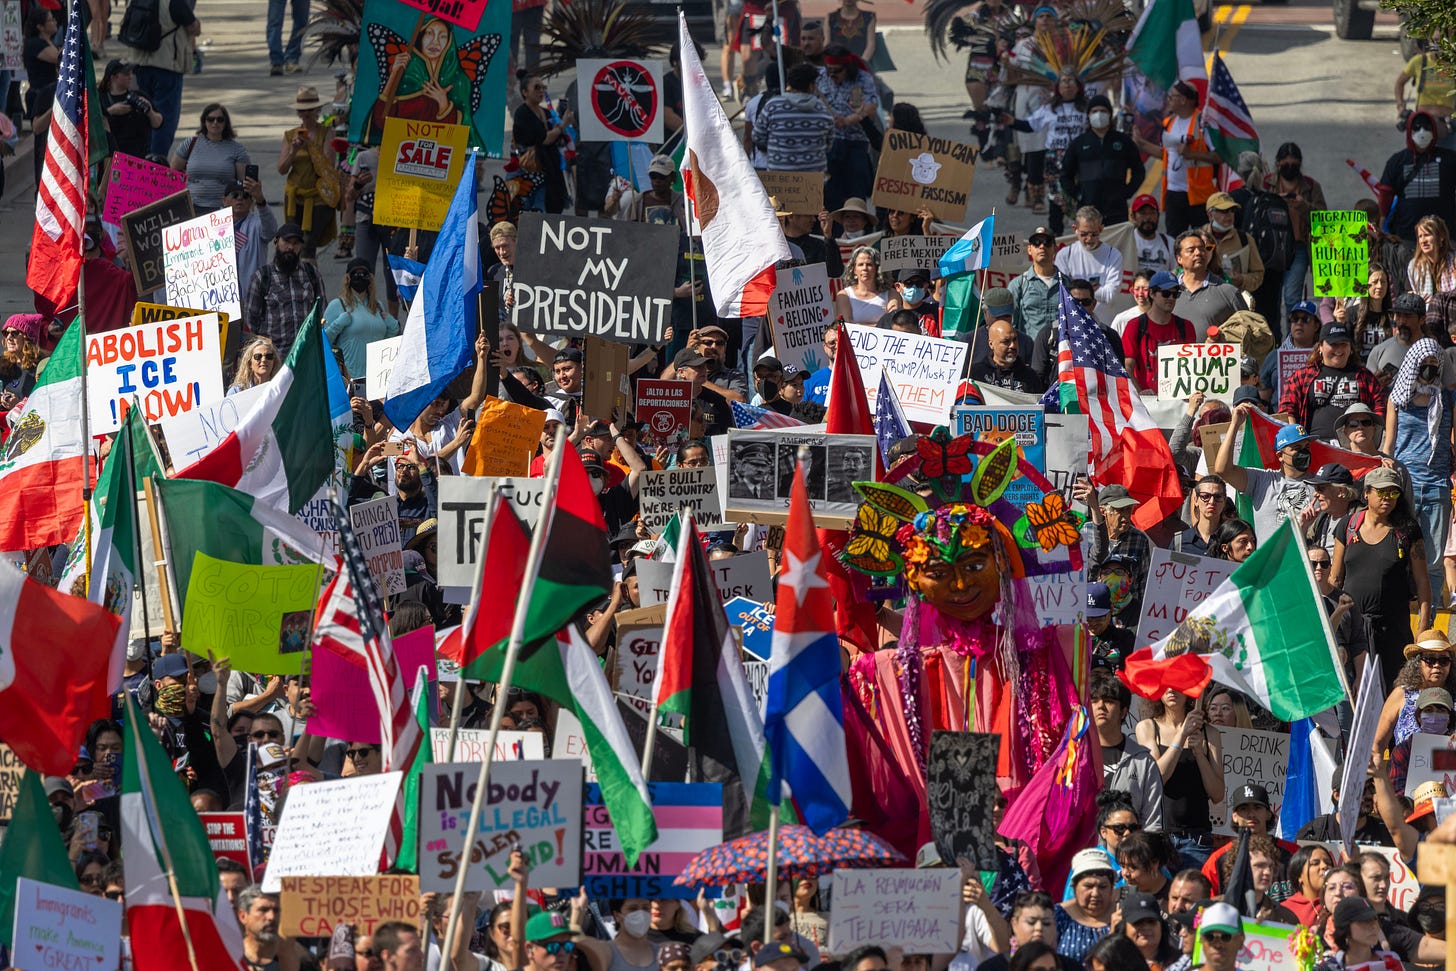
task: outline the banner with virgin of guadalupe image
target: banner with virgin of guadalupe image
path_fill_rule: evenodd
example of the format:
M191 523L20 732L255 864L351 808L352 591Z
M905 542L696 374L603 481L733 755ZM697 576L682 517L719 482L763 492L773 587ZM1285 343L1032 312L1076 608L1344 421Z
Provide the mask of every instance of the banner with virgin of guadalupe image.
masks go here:
M492 157L500 157L503 149L503 121L501 117L507 68L506 40L510 30L510 4L488 3L474 32L454 25L438 16L393 0L365 0L349 135L351 142L379 145L382 141L386 117L468 126L470 146Z

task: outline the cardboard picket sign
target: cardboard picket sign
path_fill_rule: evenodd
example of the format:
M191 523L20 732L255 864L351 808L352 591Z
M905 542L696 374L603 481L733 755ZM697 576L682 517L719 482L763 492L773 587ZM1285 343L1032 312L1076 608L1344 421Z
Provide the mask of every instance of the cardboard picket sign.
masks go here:
M369 342L365 347L366 359L366 397L372 401L382 401L386 396L387 385L392 368L402 346L403 335Z
M469 126L391 117L385 120L374 192L373 219L376 224L432 231L439 231L460 180L467 153Z
M446 763L451 761L477 764L483 761L489 736L488 729L458 729L454 758L450 759L449 744L450 729L446 727L431 727L430 732L433 759L438 763ZM544 759L544 736L538 732L525 732L502 730L497 735L493 758L496 762Z
M777 201L781 211L797 214L816 215L824 210L824 174L820 172L807 172L760 170L757 174L767 194Z
M1368 295L1369 264L1368 215L1360 211L1316 211L1309 212L1310 225L1309 238L1313 292L1319 297L1362 297Z
M885 134L871 201L877 206L911 212L926 208L936 217L951 222L960 222L965 219L978 151L975 146L929 135L892 129Z
M312 627L313 608L317 601L321 564L266 566L233 563L197 552L194 559L183 610L183 636L193 649L230 658L237 669L262 674L300 674Z
M138 296L147 296L163 288L166 283L163 231L166 227L190 221L195 214L190 192L182 190L121 216L121 227L126 243Z
M938 261L952 242L951 238L940 236L902 235L881 238L879 245L881 271L887 273L897 273L902 270L916 269L926 271L932 278L939 276Z
M869 326L850 324L847 329L862 376L871 413L876 409L881 366L887 371L908 421L937 425L945 423L951 412L968 350L968 342L891 331Z
M251 863L249 858L246 821L246 814L241 811L229 812L198 812L199 819L203 824L214 859L229 859L241 864L251 873Z
M1263 785L1268 791L1272 810L1277 820L1283 801L1288 760L1289 734L1233 727L1219 727L1222 746L1225 793L1233 793L1246 784ZM1213 832L1233 836L1226 800L1209 806Z
M352 926L356 935L371 935L379 925L392 921L401 921L412 926L419 925L421 908L419 878L412 874L386 874L366 876L288 876L281 880L279 934L291 937L331 937L335 927L344 924Z
M349 510L352 528L373 579L380 593L389 598L405 592L405 582L397 499L393 496L382 497L353 505Z
M544 494L544 479L537 477L442 476L439 482L438 509L438 559L440 584L445 587L469 587L474 583L476 558L486 527L486 517L492 489L498 484L504 487L503 495L513 503L513 508L529 528L533 529L540 516Z
M1240 381L1241 350L1237 345L1218 343L1184 343L1158 346L1158 367L1157 398L1166 401L1186 401L1193 393L1200 392L1211 398L1227 399Z
M122 902L61 887L20 876L16 881L14 896L14 945L10 950L11 966L19 971L52 971L77 968L109 969L118 967L121 958Z
M760 550L724 559L711 561L709 565L721 600L725 603L737 597L742 597L763 603L774 599L766 550ZM670 595L674 563L638 559L640 601L645 605L665 604Z
M12 818L19 794L21 781L26 768L14 751L7 745L0 743L0 827L7 826Z
M678 468L640 473L639 481L640 520L654 534L659 534L682 506L689 506L700 529L713 529L722 519L722 508L717 477L713 468Z
M808 373L818 369L825 330L834 318L833 293L825 266L821 262L811 265L777 269L775 287L769 301L768 314L772 327L774 347L782 364L797 366Z
M862 945L893 941L908 954L954 953L961 939L961 870L955 867L922 869L896 868L835 871L828 948L835 954L844 954Z
M722 842L723 792L722 783L652 783L648 786L659 837L639 855L637 866L628 869L617 835L596 784L587 785L584 806L584 844L582 880L588 896L614 898L631 897L693 899L699 888L675 886L674 879L699 852Z
M122 217L163 198L186 190L186 173L119 152L113 154L108 174L106 196L102 214L103 222L118 226Z
M544 411L488 395L478 409L475 429L462 466L464 474L474 476L524 476L528 474L531 461L540 443L546 417Z
M604 59L582 58L575 63L581 102L578 113L582 141L643 141L654 144L663 141L664 117L663 79L666 64L661 60L620 57Z
M201 309L144 302L140 301L133 306L131 324L135 325L200 316L208 312ZM217 316L222 337L222 358L224 362L235 359L242 342L242 328L230 325L232 319L226 311L213 311Z
M589 335L585 340L583 370L583 393L581 405L584 414L606 420L614 413L625 414L631 396L630 377L627 369L630 359L630 349L627 344Z
M1175 631L1191 611L1203 603L1238 565L1232 561L1154 548L1145 580L1141 614L1137 629L1137 644L1142 645L1154 644Z

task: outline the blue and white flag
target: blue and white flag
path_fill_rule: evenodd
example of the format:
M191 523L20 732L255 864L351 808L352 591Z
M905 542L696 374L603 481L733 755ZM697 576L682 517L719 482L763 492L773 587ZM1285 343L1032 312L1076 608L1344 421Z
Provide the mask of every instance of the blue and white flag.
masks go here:
M482 287L477 222L475 152L471 153L424 271L416 299L410 305L395 366L390 372L383 403L384 412L396 428L405 429L473 360L477 321L476 298Z
M898 442L911 434L910 426L906 418L901 404L885 369L881 366L881 373L876 402L876 411L873 420L878 447L885 467L889 468L891 464L889 456L891 448Z
M421 281L425 267L423 263L393 254L386 254L390 271L401 299L407 304L412 304Z
M941 277L949 277L986 268L989 264L993 238L994 218L994 213L974 226L962 237L949 247L937 262Z

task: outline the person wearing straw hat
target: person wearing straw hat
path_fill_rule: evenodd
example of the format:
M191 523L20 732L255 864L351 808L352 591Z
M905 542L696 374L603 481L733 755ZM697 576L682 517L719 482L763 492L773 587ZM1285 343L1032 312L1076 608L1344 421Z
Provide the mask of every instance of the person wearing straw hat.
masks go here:
M1440 713L1433 711L1431 720L1427 722L1425 708L1440 704L1441 697L1425 693L1431 690L1444 691L1449 716L1451 693L1456 684L1452 671L1456 654L1445 633L1437 629L1427 629L1420 632L1404 649L1405 662L1392 683L1393 687L1384 703L1370 754L1379 759L1388 748L1392 754L1392 784L1404 792L1411 737L1424 730L1438 731L1443 727L1449 731L1449 719L1437 725L1434 716Z
M831 213L833 219L841 228L838 238L846 240L853 240L872 232L877 227L877 216L862 197L851 197L844 200L841 207Z
M299 87L291 107L297 114L300 124L284 133L277 168L279 174L285 176L285 222L297 224L305 234L304 259L315 260L318 250L333 240L335 235L335 209L325 200L324 193L331 182L335 192L338 188L337 163L328 131L320 124L319 110L323 103L316 88L306 85Z

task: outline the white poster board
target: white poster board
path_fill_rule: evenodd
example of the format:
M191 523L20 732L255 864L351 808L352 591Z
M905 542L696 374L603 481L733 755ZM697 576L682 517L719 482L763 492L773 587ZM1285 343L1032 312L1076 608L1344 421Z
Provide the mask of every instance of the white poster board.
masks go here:
M476 763L483 761L489 733L486 729L459 729L453 760L449 756L449 729L445 727L432 727L431 732L432 757L435 762ZM544 739L541 733L502 730L498 733L493 761L539 760L544 758Z
M403 341L403 335L371 342L365 346L366 358L366 393L368 400L384 400L390 373Z
M772 322L773 344L778 359L785 365L796 365L810 374L829 363L823 348L824 330L834 318L833 296L824 263L816 264L783 268L776 271L775 289L769 300L768 316Z
M159 426L175 467L181 469L191 464L220 442L237 427L241 419L268 391L269 386L264 384L207 402L192 410L161 421Z
M724 604L737 596L761 602L771 602L774 598L766 550L760 550L708 563L721 598ZM640 603L644 607L668 602L674 564L644 559L638 559L637 564Z
M1448 736L1418 732L1410 738L1410 755L1404 793L1409 797L1422 784L1428 781L1439 781L1445 786L1448 793L1456 792L1456 747Z
M396 771L290 787L262 883L265 892L279 893L283 876L365 876L377 874L389 821L404 774Z
M243 315L241 287L237 270L232 209L225 207L199 216L188 221L163 228L162 236L167 303L172 306L227 313L232 321L240 321Z
M1262 785L1267 789L1274 817L1278 819L1283 799L1288 758L1289 734L1233 727L1220 727L1226 797L1246 784ZM1233 835L1226 800L1210 806L1214 833Z
M220 364L222 343L217 314L211 313L199 316L136 325L87 336L86 379L89 398L90 434L99 435L117 431L134 400L140 405L149 424L189 413L210 402L217 402L224 397Z
M581 103L577 112L580 125L580 138L584 141L638 141L656 144L664 141L664 104L663 81L665 62L658 60L619 57L606 59L578 59L575 66Z
M641 522L654 534L660 534L672 517L684 506L690 507L695 522L700 530L712 529L722 521L722 507L718 480L713 467L700 468L680 468L643 471L639 478L639 514Z
M892 869L835 870L829 937L829 951L842 955L862 945L893 942L908 954L954 953L962 937L960 900L962 875L958 868L920 869L900 868Z
M1211 398L1228 399L1239 382L1240 360L1241 351L1237 345L1218 343L1185 343L1158 346L1158 378L1157 395L1160 400L1185 402L1192 394L1200 392Z
M862 377L870 411L875 412L881 366L885 369L900 401L907 421L944 425L950 416L957 388L963 372L968 346L966 342L898 332L860 325L848 325L847 328Z
M1231 561L1153 548L1148 574L1145 580L1141 615L1137 629L1137 645L1153 645L1177 629L1190 612L1202 603L1231 573L1237 564Z
M352 528L373 579L382 595L393 596L404 592L406 587L404 575L397 500L394 496L388 495L351 506L349 510Z
M439 582L442 587L471 587L475 580L475 563L487 525L486 516L492 491L497 483L508 487L503 494L513 501L515 511L529 528L534 528L541 511L545 483L543 478L454 476L448 475L440 478L438 485L438 552Z
M109 970L119 967L123 904L119 901L20 877L16 880L13 943L10 950L11 966L19 971L53 971L76 968Z

